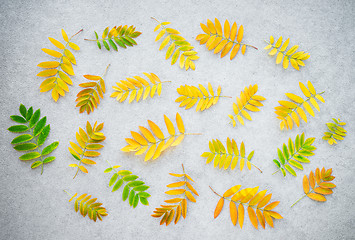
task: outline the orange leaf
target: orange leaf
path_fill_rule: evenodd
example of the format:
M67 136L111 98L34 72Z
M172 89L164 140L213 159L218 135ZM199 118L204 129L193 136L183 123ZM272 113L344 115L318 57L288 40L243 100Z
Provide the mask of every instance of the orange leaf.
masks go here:
M258 203L257 208L262 208L264 206L270 201L272 194L269 194L267 195Z
M313 172L314 171L311 171L309 177L310 185L312 189L315 187L315 178Z
M309 182L306 174L303 178L303 187L305 194L309 193L310 187L309 186Z
M218 217L218 216L220 213L223 207L224 203L224 199L222 196L218 202L214 212L214 218Z
M234 226L235 225L236 225L238 217L238 214L236 204L232 201L230 201L230 214L231 220Z
M265 220L263 215L260 209L256 209L256 211L257 217L262 227L265 229Z
M88 170L83 166L79 166L79 168L82 172L87 173L88 173Z
M258 229L258 224L257 217L252 207L249 206L248 208L248 212L249 218L251 222L256 229Z
M176 187L180 187L184 185L185 185L185 181L179 181L181 182L177 182L167 185L166 187L172 188Z
M238 191L241 187L241 185L237 185L235 186L234 186L226 191L223 195L223 197L229 197L237 192L238 192Z
M187 190L183 189L176 189L174 190L170 190L165 192L166 194L171 195L177 195L182 194Z
M322 182L318 184L321 188L334 188L337 186L335 184L328 182Z
M183 218L185 219L186 218L187 208L187 203L186 199L183 199L181 203L182 213Z
M264 209L265 210L271 210L277 206L280 202L278 201L274 201L276 202L273 202L267 205Z
M327 195L332 194L333 192L331 189L318 187L314 189L315 192L320 194Z
M316 201L320 201L322 202L326 201L326 198L322 195L315 193L311 193L307 194L308 197Z
M239 28L237 36L237 42L241 43L240 42L242 41L243 37L244 29L243 30L243 26L242 24Z
M274 226L273 221L269 213L265 211L263 212L264 214L264 218L267 223L273 228Z
M242 228L244 220L244 208L241 202L238 207L238 221L241 228Z
M190 191L186 191L185 193L187 198L191 201L194 202L196 202L196 200Z

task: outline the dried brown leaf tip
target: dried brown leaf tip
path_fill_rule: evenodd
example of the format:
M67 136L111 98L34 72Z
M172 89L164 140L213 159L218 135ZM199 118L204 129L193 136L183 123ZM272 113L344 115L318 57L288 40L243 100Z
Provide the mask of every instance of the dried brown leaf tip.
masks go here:
M274 227L274 223L273 219L282 219L283 217L278 213L273 210L279 203L279 201L270 202L272 194L271 193L266 195L267 190L259 191L258 193L259 187L241 189L241 185L236 185L229 189L222 195L221 195L216 192L210 187L213 192L220 197L214 212L214 218L218 217L223 208L225 200L230 201L229 207L231 220L234 225L238 223L242 229L244 221L245 213L245 208L248 213L249 218L253 226L258 230L258 222L265 229L266 222L270 227Z
M183 174L169 173L170 175L175 177L180 178L180 180L170 184L166 186L173 189L165 192L166 194L174 196L179 196L172 199L166 200L164 201L169 205L162 205L153 212L152 217L161 218L160 225L166 224L167 227L171 223L174 218L175 225L178 221L182 215L185 220L187 212L187 200L192 202L196 202L195 196L199 196L197 192L193 187L191 183L195 181L188 175L185 172L184 166L182 164Z
M306 196L316 201L323 202L327 200L324 195L329 195L333 193L333 192L332 188L336 187L335 183L330 182L336 178L332 175L332 170L331 168L327 170L323 167L321 171L318 167L315 171L316 172L311 171L308 178L306 174L303 179L303 189L305 193L305 195L295 202L291 207L292 207L298 202Z

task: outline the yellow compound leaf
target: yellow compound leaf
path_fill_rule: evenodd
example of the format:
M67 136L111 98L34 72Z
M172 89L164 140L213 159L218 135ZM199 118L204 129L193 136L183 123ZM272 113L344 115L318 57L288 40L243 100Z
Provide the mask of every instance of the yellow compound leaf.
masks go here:
M283 68L286 70L291 62L292 67L296 69L296 70L300 70L300 66L305 66L304 62L302 61L308 59L310 55L308 53L300 52L295 53L298 48L298 44L292 47L287 50L290 40L289 38L285 41L282 43L283 38L281 37L280 36L274 45L274 37L270 35L270 42L266 42L269 44L263 49L267 50L272 48L272 50L268 53L271 57L272 56L277 54L276 60L276 64L280 64L282 61Z
M245 111L247 110L255 112L260 111L259 107L264 105L260 102L266 99L265 98L261 96L255 95L257 92L258 86L255 84L254 86L250 85L250 86L245 88L245 90L241 92L240 98L237 98L237 104L233 104L234 110L234 114L236 115L231 115L233 126L233 127L237 124L234 124L235 120L234 121L235 117L243 126L244 122L243 117L244 117L249 120L251 120L251 119L250 115Z
M254 47L252 48L257 49L257 48L248 44L242 43L244 33L244 29L242 25L240 26L238 31L237 25L234 21L232 28L229 23L226 19L224 25L224 30L223 30L219 20L215 18L215 25L211 20L207 20L207 26L204 24L200 24L204 34L200 34L195 38L202 44L206 44L206 48L209 50L213 50L214 54L221 52L221 58L227 55L230 51L232 49L230 57L230 60L234 59L240 48L243 55L245 54L247 46Z

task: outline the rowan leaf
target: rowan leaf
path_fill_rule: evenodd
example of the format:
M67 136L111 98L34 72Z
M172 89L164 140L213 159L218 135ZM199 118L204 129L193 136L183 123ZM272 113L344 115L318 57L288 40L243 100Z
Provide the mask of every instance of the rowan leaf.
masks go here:
M276 60L276 64L282 63L281 62L283 57L283 69L287 69L290 62L291 62L291 66L295 68L297 70L299 70L299 66L304 66L306 65L302 62L305 60L309 58L311 56L303 51L296 52L297 48L298 50L298 45L291 47L287 50L287 48L289 44L290 39L289 38L285 40L282 44L282 37L278 38L277 42L274 45L274 40L273 36L270 36L270 42L266 41L268 45L263 49L269 50L267 49L273 49L268 54L272 56L277 54Z
M230 217L234 226L238 222L241 228L243 227L245 215L245 210L247 210L249 218L253 226L258 230L258 221L264 229L265 227L265 221L273 227L273 222L272 218L277 219L282 219L282 216L278 213L272 210L279 204L279 200L268 204L271 198L271 193L265 196L266 190L261 191L258 193L258 187L254 188L250 188L240 189L242 185L236 185L225 192L222 196L216 192L210 187L213 192L220 197L215 210L214 214L214 218L218 217L223 207L225 200L230 201L229 207ZM254 207L256 210L255 212Z
M178 113L176 115L177 128L181 134L176 134L173 124L169 118L164 115L166 125L168 132L168 136L166 137L159 126L149 119L148 122L151 131L144 127L140 126L139 127L141 134L131 131L132 138L126 138L127 145L121 149L121 151L128 152L135 152L135 155L145 154L145 161L152 159L156 159L168 148L172 146L177 146L184 138L186 134L182 119Z
M186 216L187 210L187 199L192 202L196 202L194 195L198 196L198 194L189 181L193 181L190 176L185 173L184 165L182 165L183 170L183 174L170 173L173 177L183 178L178 181L167 185L170 189L173 188L178 187L178 189L169 190L165 193L169 195L183 195L180 197L176 197L163 201L170 205L162 205L154 210L151 216L157 218L161 217L160 225L164 224L169 225L171 221L175 218L174 222L175 224L179 221L181 214L185 220ZM185 189L180 187L185 186ZM188 191L191 190L192 192Z
M244 91L241 92L240 97L236 97L236 103L233 103L233 115L230 115L232 125L235 127L235 119L237 119L244 126L244 122L243 117L251 121L251 118L249 114L246 110L254 112L259 111L260 111L259 107L264 105L260 102L266 100L263 96L255 95L258 89L258 87L256 83L254 86L250 85L249 87L245 87Z
M69 92L68 84L72 84L71 79L65 73L70 75L74 75L72 64L76 64L75 58L71 51L68 50L68 46L75 50L79 50L80 48L70 40L75 36L83 30L81 30L69 38L63 29L61 31L64 41L67 43L64 45L59 41L53 38L49 37L49 39L54 46L58 48L57 50L46 49L44 48L41 50L51 56L60 59L57 61L48 61L37 64L39 65L37 66L45 69L36 75L42 77L47 77L40 86L40 92L44 92L51 91L51 95L53 99L57 102L60 96L65 96L65 92ZM59 49L60 51L56 51Z
M87 114L89 114L94 111L95 107L96 109L100 103L100 98L103 99L103 95L106 91L105 81L102 77L93 75L84 75L84 77L90 80L94 80L92 82L88 82L79 84L80 87L85 88L77 94L77 98L76 100L77 104L76 107L79 107L79 113L87 112ZM107 70L110 65L108 65L104 74L104 76Z
M307 117L305 113L304 108L310 115L315 116L312 108L308 102L309 101L315 106L317 110L320 110L318 105L315 100L316 96L320 96L324 92L320 93L316 93L314 88L312 84L308 80L308 86L312 86L312 94L303 83L299 83L301 91L306 96L305 100L297 95L290 93L286 93L286 96L292 101L279 101L280 106L275 107L275 111L277 118L281 120L280 125L280 130L287 129L292 129L295 123L298 128L300 124L300 118L306 122L307 122Z
M238 31L236 22L233 23L232 28L227 20L225 20L224 25L224 31L222 31L222 27L217 17L214 24L211 20L207 20L207 26L201 23L201 27L204 33L197 36L196 40L200 42L200 45L206 44L206 48L210 51L213 50L214 54L221 52L221 58L225 56L232 50L230 54L230 61L234 58L238 52L242 45L242 54L244 55L247 47L251 47L257 50L257 48L248 44L246 44L242 41L244 34L244 29L241 24Z
M183 37L179 34L181 33L175 29L171 28L165 26L171 23L164 24L153 18L155 20L159 23L154 30L155 31L162 29L158 34L155 40L156 41L163 39L160 45L159 50L161 50L168 45L171 46L167 48L167 53L165 54L165 58L168 59L172 56L171 65L174 65L177 61L177 60L180 55L179 65L181 69L185 68L186 72L189 69L195 70L195 65L194 61L198 59L197 52L192 50L194 47Z
M103 142L106 138L101 131L103 128L103 123L97 125L97 122L93 125L87 121L86 127L86 131L79 127L79 132L76 133L76 138L79 144L80 145L71 142L71 148L69 148L69 152L73 155L72 156L80 163L75 166L77 169L75 176L72 178L75 178L80 170L85 173L88 173L88 170L80 164L92 165L97 163L90 158L96 157L100 155L100 153L96 151L91 150L98 150L104 147L99 143Z
M14 146L13 148L19 152L26 151L28 152L19 157L19 160L26 161L41 158L30 165L32 169L42 166L41 169L41 174L43 174L43 164L51 162L56 158L54 157L48 157L42 160L42 156L46 155L52 152L58 146L59 142L55 142L46 147L40 153L39 146L43 145L49 133L50 129L50 125L46 125L47 117L40 118L40 109L36 110L33 114L33 107L30 107L27 111L27 109L22 103L19 108L20 115L14 115L10 116L11 120L17 123L21 123L21 125L15 125L8 128L9 131L15 133L21 133L20 135L14 138L11 142Z
M116 82L116 86L112 86L114 91L110 97L115 98L117 101L122 102L126 100L129 96L129 103L133 102L135 99L138 103L141 99L144 100L149 96L152 98L156 95L160 96L162 89L162 83L171 82L167 81L161 82L158 76L153 73L142 73L148 77L149 81L139 76L135 76L132 78L126 78L126 80L121 80L120 82Z

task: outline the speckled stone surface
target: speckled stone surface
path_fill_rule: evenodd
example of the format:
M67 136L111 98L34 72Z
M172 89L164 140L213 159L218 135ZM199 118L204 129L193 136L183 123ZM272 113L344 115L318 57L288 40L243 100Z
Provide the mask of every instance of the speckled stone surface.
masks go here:
M354 239L355 211L353 202L354 186L354 77L354 1L254 1L90 1L8 1L2 0L0 11L1 46L0 51L1 92L0 147L0 201L2 205L0 212L0 239L267 239ZM52 129L48 141L60 140L60 144L54 154L58 159L46 167L42 177L39 170L30 170L30 164L19 160L20 153L12 149L10 142L16 135L6 130L12 123L8 116L18 113L19 103L38 108L47 117ZM273 193L273 200L281 201L277 209L285 218L275 221L275 228L254 229L248 218L242 228L232 226L227 205L216 220L212 214L219 198L210 191L209 186L221 193L237 183L247 187L259 186ZM61 38L61 27L70 35L83 28L83 32L73 40L82 48L76 55L74 84L67 95L55 103L48 93L39 93L40 78L35 76L40 70L36 64L50 59L40 48L52 48L47 37ZM120 149L125 145L124 138L129 137L131 130L138 130L139 125L146 126L148 118L161 126L164 124L163 113L173 119L177 111L182 115L188 132L201 132L202 136L188 136L179 146L166 151L157 161L144 162L142 157L122 153ZM239 55L231 62L228 57L221 59L194 40L201 31L199 23L216 17L223 23L225 19L244 25L244 40L258 47L259 51L248 48L245 56ZM200 195L195 203L189 203L187 218L176 225L159 226L159 219L153 219L149 214L166 199L166 185L174 181L168 172L181 172L181 162L196 182L195 187ZM285 92L301 94L298 82L306 83L310 79L317 90L324 91L325 104L320 104L321 111L300 126L290 131L281 131L273 109L279 100L285 100ZM107 139L95 166L89 167L89 174L80 174L73 180L74 170L67 166L74 161L67 149L79 127L84 127L87 120L105 122L104 132ZM255 169L248 171L223 171L206 164L200 153L208 150L208 141L214 137L224 141L228 137L235 138L239 144L243 140L248 151L255 150L253 162L263 170L262 174ZM196 71L185 71L165 60L165 51L159 52L153 30L156 24L151 15L162 21L167 21L195 46L200 58L196 63ZM288 176L284 178L279 174L271 175L276 169L271 160L277 156L276 149L303 131L307 137L315 137L316 154L297 177ZM140 176L150 187L151 198L149 207L140 205L134 210L121 200L121 189L113 194L108 184L110 175L102 173L107 166L106 159L115 164L119 164ZM116 81L135 75L142 76L142 72L154 72L163 80L173 82L164 85L161 96L138 103L119 103L110 98L111 87ZM174 101L177 97L176 88L183 84L207 84L208 81L215 87L222 85L222 94L233 96L233 99L222 99L210 109L202 113L179 108ZM138 46L117 52L98 49L95 43L82 40L94 37L93 31L102 32L105 27L123 24L135 25L143 33L137 40ZM98 109L90 115L79 114L74 102L84 74L102 74L109 62L111 66L106 76L107 92ZM299 44L301 49L312 54L300 72L293 69L284 70L263 48L269 35L290 37L290 44ZM290 209L291 204L303 195L302 176L318 167L333 168L337 187L326 203L319 203L306 198ZM233 101L243 88L251 84L258 84L260 94L267 98L260 112L252 114L253 121L234 129L228 122L227 114L231 113ZM63 189L73 192L92 194L103 202L109 213L103 222L95 223L75 212ZM337 146L329 146L321 137L332 117L340 118L347 123L348 137Z

